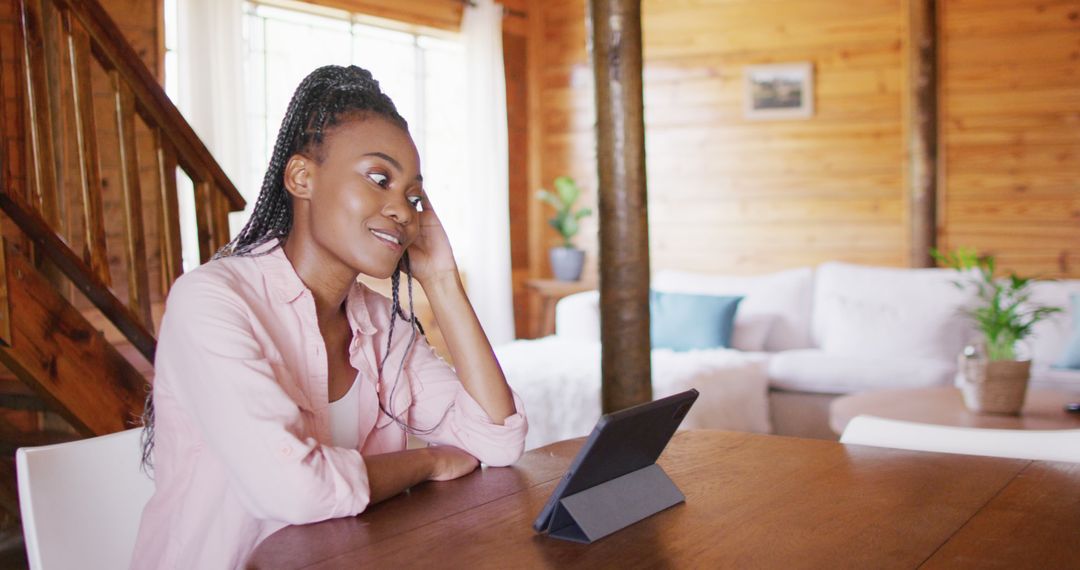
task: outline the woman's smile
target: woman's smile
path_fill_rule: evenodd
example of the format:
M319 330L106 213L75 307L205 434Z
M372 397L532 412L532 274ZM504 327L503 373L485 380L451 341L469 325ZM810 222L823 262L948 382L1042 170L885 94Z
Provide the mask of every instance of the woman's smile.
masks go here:
M394 251L399 253L403 248L403 235L399 232L391 230L379 229L372 228L370 231L380 242Z

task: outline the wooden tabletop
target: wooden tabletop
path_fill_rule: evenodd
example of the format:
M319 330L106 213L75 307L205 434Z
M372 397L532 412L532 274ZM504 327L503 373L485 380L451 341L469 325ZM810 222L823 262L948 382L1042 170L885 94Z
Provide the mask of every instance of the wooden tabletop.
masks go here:
M850 420L859 415L871 415L891 419L950 426L1001 429L1047 430L1080 428L1080 414L1064 412L1065 403L1080 401L1080 395L1048 390L1029 389L1020 415L978 414L971 412L965 407L960 390L952 387L935 387L920 389L879 390L837 398L831 403L829 421L833 431L840 436Z
M833 442L729 432L691 431L678 433L659 462L683 492L687 501L588 546L536 535L530 525L582 442L561 442L527 453L515 467L486 469L452 482L423 484L409 493L375 506L358 517L282 529L259 546L248 566L254 568L454 568L763 567L808 568L841 567L881 568L950 567L1075 567L1075 543L1080 530L1080 465L847 446Z

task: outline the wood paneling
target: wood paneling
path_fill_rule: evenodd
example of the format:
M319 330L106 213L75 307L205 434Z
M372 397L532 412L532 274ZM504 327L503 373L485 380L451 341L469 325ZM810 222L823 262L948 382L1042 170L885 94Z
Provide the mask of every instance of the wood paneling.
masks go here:
M643 7L646 132L652 266L722 273L756 273L832 260L904 266L910 264L909 157L912 119L909 0L869 0L854 3L835 0L645 0ZM943 247L966 245L997 254L1004 268L1041 275L1080 277L1080 24L1080 0L939 0L939 143L942 148L938 193L938 238ZM586 50L584 0L531 2L536 58L529 91L537 97L531 117L531 185L542 187L563 173L576 177L586 192L586 202L596 204L596 167L592 81ZM746 65L807 60L814 65L816 111L809 120L749 121L743 117L743 69ZM558 238L544 223L543 205L532 201L528 219L531 276L548 276L546 251ZM596 274L596 217L586 220L578 242L588 253L587 271Z
M905 7L899 0L876 0L842 5L828 0L762 2L728 0L707 2L643 2L644 82L652 267L748 274L833 259L906 265L906 209L904 133L904 44ZM542 67L539 72L541 148L531 156L541 161L542 184L564 173L576 177L594 202L596 186L592 98L584 34L584 6L580 0L544 2ZM752 121L743 116L743 70L746 65L807 60L815 66L817 110L810 120ZM588 252L590 271L595 271L596 217L587 220L578 244ZM556 241L552 231L540 226L534 257Z
M1080 277L1080 2L1075 0L1002 2L996 1L953 0L942 4L942 63L941 100L943 112L944 182L942 240L947 247L970 246L996 254L1006 268L1051 277Z

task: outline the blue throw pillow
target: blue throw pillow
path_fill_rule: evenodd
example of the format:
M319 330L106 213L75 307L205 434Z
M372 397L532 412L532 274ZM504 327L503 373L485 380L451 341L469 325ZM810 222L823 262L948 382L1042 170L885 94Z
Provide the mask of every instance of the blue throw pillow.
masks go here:
M650 315L652 348L667 348L678 351L724 347L730 347L737 307L743 297L739 296L717 296L659 292L650 290Z
M1080 294L1075 293L1070 296L1071 310L1073 317L1073 326L1071 336L1064 353L1060 359L1054 366L1057 368L1075 369L1080 370Z

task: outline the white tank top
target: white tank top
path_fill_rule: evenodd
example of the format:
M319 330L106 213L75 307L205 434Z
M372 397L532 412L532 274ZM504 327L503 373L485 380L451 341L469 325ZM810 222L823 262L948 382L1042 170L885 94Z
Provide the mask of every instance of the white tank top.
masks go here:
M357 377L350 388L344 396L338 400L329 403L329 411L332 445L336 447L342 447L352 449L357 449L360 443L359 422L360 409L359 392L359 386L361 379Z

